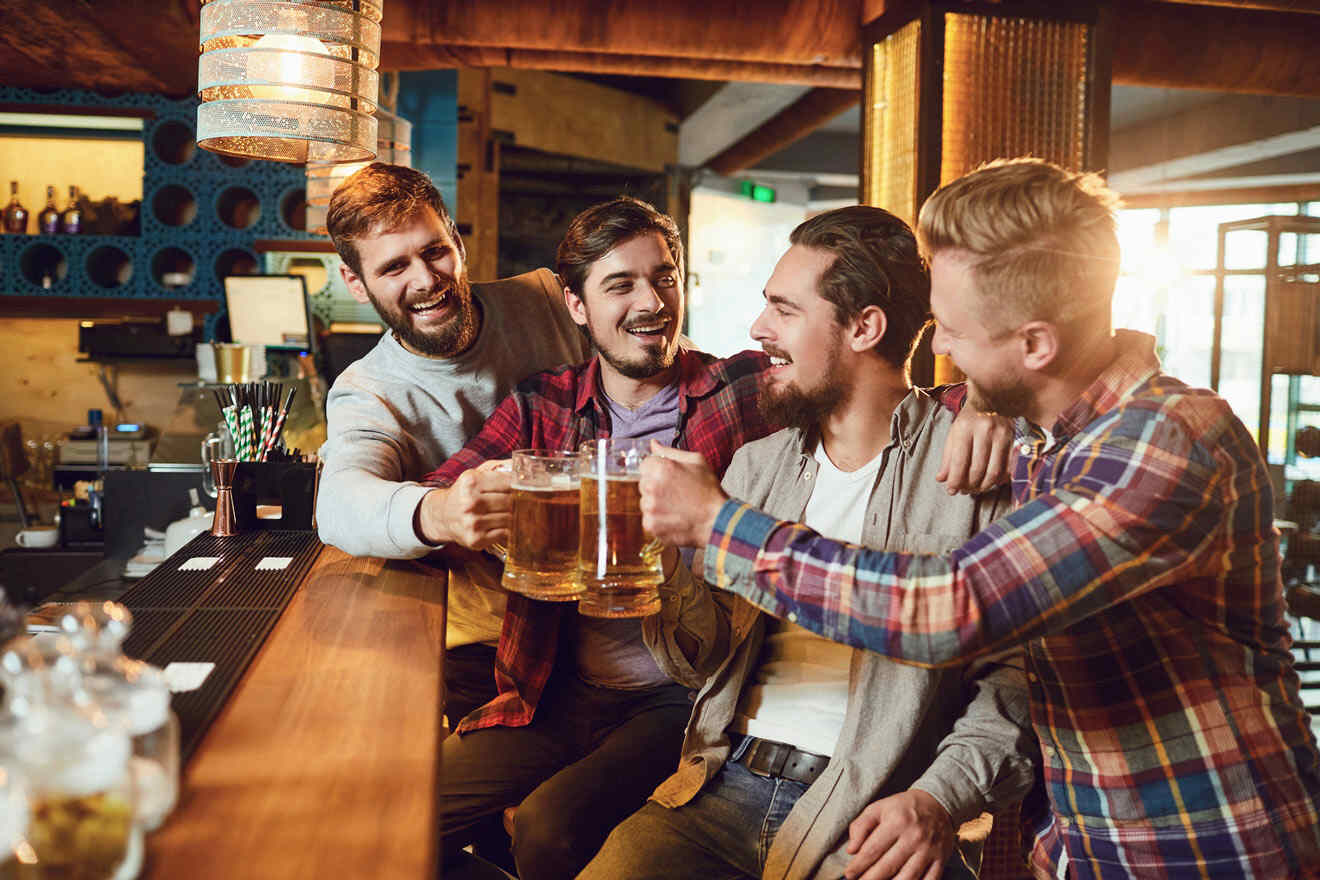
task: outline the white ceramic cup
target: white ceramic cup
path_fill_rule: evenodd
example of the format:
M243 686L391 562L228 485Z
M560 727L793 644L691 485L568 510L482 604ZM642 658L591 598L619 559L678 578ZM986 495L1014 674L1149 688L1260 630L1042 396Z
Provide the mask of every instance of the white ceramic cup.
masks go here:
M58 542L59 534L56 526L35 526L18 532L15 538L17 545L24 548L47 548L55 546Z

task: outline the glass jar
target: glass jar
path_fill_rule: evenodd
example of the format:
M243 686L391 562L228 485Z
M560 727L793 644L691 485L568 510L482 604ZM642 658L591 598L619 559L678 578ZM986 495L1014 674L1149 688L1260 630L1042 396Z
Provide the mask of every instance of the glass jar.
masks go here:
M26 837L30 816L30 807L25 780L17 768L17 762L12 759L0 761L0 880L10 880L19 876L19 864L18 855L20 847L26 847Z
M134 786L129 767L130 746L126 733L74 712L49 710L27 726L26 735L34 738L17 747L18 757L30 785L30 817L25 839L35 860L23 877L77 880L116 880L137 875L142 861L142 832L135 822Z
M131 614L118 603L77 603L59 621L60 630L67 634L79 657L78 685L85 692L82 698L97 703L112 721L130 734L132 751L131 766L137 792L138 822L146 832L157 830L177 803L179 787L179 721L170 706L171 693L160 669L122 655L121 645L131 628Z
M84 680L111 719L129 732L132 753L130 764L135 786L138 822L147 833L158 829L176 805L179 788L179 721L170 707L170 693L161 670L143 662L120 657L108 665L98 664L91 677Z
M4 678L6 715L0 729L0 747L4 766L15 768L25 780L28 815L22 841L14 848L23 880L130 880L139 873L143 856L142 829L135 820L135 789L129 761L131 751L128 733L92 700L67 698L76 693L68 687L77 677L77 659L66 639L40 648L29 639L20 639L7 645L0 658L0 676Z

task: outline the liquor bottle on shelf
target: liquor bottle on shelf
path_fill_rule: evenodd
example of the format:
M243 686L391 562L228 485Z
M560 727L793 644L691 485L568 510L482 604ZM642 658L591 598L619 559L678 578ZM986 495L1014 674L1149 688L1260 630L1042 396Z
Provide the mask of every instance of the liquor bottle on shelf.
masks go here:
M27 230L28 212L19 201L18 194L18 181L14 180L10 184L11 194L11 199L4 211L4 232L11 234L25 234Z
M40 234L49 235L57 234L59 227L59 213L55 204L55 189L54 185L48 185L46 189L47 197L46 204L38 216L38 230Z
M82 233L83 219L82 211L78 203L78 191L76 186L71 185L69 188L68 205L59 217L59 227L61 232L67 234L78 234Z

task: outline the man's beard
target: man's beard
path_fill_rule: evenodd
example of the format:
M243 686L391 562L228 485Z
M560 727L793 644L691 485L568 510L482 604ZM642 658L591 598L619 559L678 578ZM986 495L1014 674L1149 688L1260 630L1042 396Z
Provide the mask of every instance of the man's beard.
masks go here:
M645 353L637 360L627 360L600 345L591 330L588 313L588 322L584 328L591 343L602 359L621 375L627 378L637 380L650 378L670 368L673 364L676 354L676 347L671 340L666 339L658 346L648 346ZM643 326L656 320L651 316L644 316L629 322L628 326Z
M813 389L803 389L794 385L788 385L779 390L764 384L758 393L758 405L762 413L771 424L808 431L815 429L829 416L848 401L849 391L839 368L839 347L836 340L828 355L822 380Z
M446 298L457 297L458 311L443 325L428 332L421 331L413 324L412 315L406 307L396 310L387 309L381 301L367 288L367 296L382 320L408 348L421 354L434 357L452 357L466 350L474 341L478 328L477 316L469 282L465 274L451 282ZM427 295L432 296L442 288L438 286Z
M1030 389L1020 381L1014 380L991 387L986 387L969 380L967 384L968 390L967 403L979 411L996 414L1008 418L1016 418L1026 416L1031 409L1032 397Z

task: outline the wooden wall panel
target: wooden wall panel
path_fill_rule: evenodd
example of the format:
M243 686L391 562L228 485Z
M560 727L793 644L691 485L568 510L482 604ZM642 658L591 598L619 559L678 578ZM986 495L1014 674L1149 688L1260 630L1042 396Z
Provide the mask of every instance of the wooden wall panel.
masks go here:
M490 92L491 70L461 69L459 73L458 102L459 106L458 165L458 191L456 216L467 252L469 276L476 281L494 280L497 276L499 233L499 144L490 135Z
M504 69L493 71L490 97L492 133L496 137L511 137L514 144L554 154L582 157L658 173L678 160L678 118L653 100L574 78L536 71Z
M78 360L78 319L0 318L0 338L6 341L6 355L0 363L0 421L15 419L21 423L25 439L39 439L86 422L87 409L103 409L107 423L117 418L97 378L98 365ZM161 429L169 424L180 400L179 382L197 379L195 361L169 359L163 362L134 361L112 368L111 374L125 408L118 419L141 422Z

